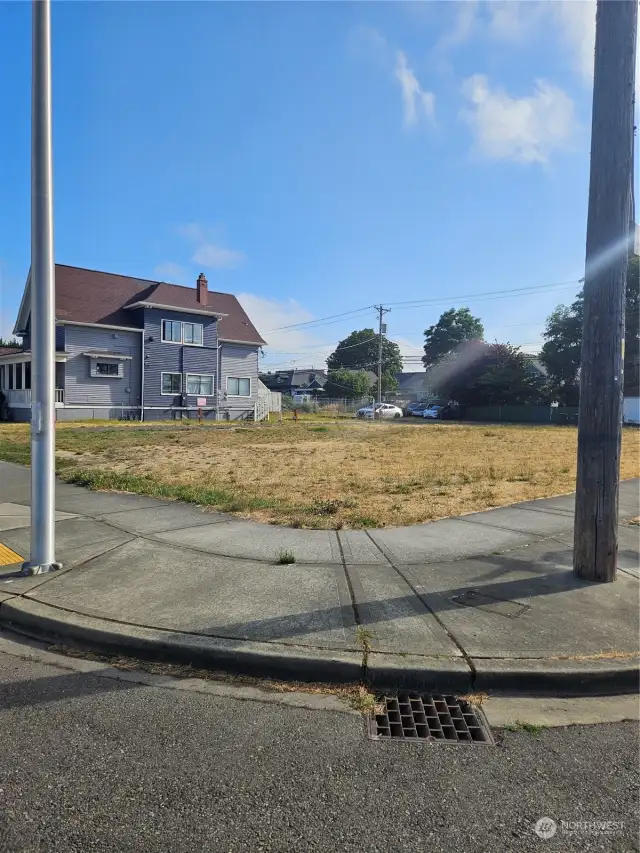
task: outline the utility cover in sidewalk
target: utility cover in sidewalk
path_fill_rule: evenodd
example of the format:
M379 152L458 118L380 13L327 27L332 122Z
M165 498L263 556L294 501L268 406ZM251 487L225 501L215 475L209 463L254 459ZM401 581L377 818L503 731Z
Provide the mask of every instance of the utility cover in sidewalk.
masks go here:
M0 542L0 567L9 566L18 563L24 562L24 558L7 546Z
M493 745L494 742L481 710L471 705L468 701L451 696L434 695L399 694L395 696L383 696L378 701L377 713L371 714L368 721L369 734L372 739L395 739L410 742L457 743L464 742Z

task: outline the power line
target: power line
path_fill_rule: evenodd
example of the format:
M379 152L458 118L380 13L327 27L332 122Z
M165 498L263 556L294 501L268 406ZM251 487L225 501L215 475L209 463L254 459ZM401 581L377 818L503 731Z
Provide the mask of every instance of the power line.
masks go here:
M531 293L545 291L550 291L579 284L582 280L573 280L571 281L551 283L550 284L506 289L481 293L442 297L393 303L387 303L398 308L404 306L411 308L438 303L445 301L451 301L455 302L463 299L467 300L495 297L499 298L505 295L518 294L524 295Z
M377 334L355 344L348 345L341 347L336 347L333 352L341 351L350 348L357 347L374 340L377 340ZM306 350L294 351L278 351L272 350L271 352L275 354L305 355ZM313 349L332 346L332 342L327 344L322 344L310 346L308 349Z
M367 306L362 308L351 311L329 316L324 318L320 318L296 324L292 324L285 326L267 330L267 332L279 331L298 328L310 327L320 323L324 324L324 321L331 321L335 319L339 319L350 315L359 314L370 310L373 306Z
M406 310L418 307L455 302L462 300L475 301L484 301L542 292L549 292L575 286L582 283L582 279L563 282L558 282L541 285L534 285L518 288L509 288L501 290L454 296L440 297L435 297L428 299L390 303L385 303L392 306L397 310ZM317 327L340 322L343 318L362 314L372 310L375 306L367 306L351 311L303 322L270 329L269 332Z

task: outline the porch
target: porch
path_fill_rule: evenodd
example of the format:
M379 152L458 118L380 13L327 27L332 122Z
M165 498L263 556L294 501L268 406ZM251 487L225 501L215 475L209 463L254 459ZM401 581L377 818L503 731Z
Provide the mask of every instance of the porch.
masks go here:
M4 395L6 406L10 409L31 409L31 352L17 351L12 353L0 356L0 391ZM65 364L67 355L63 352L57 352L55 370L55 404L58 409L64 406Z
M25 407L29 408L31 405L31 388L23 388L19 389L3 390L2 392L5 396L6 403L11 408L21 408ZM64 389L55 388L55 400L56 406L60 406L64 405Z

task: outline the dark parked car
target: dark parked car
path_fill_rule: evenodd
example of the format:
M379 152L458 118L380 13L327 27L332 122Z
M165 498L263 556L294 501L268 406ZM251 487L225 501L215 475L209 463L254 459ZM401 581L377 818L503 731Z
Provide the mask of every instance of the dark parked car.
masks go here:
M421 417L424 411L429 405L429 403L425 401L420 401L418 402L412 402L408 404L404 411L405 416L416 416Z
M439 417L443 419L459 419L464 417L464 412L463 407L456 403L452 403L443 407L440 413Z

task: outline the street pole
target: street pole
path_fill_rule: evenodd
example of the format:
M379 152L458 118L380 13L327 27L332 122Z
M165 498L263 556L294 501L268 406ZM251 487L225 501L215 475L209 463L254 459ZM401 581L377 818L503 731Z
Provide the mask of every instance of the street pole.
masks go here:
M584 315L581 366L573 566L575 576L584 580L610 582L616 579L619 473L622 413L623 373L624 305L630 230L634 89L637 13L637 0L598 0L597 7L590 177L584 293Z
M31 502L30 559L23 568L27 574L40 574L60 567L55 560L54 514L55 510L55 311L53 237L51 68L50 0L32 0L32 122L31 155L31 359L32 408L31 421Z
M378 405L382 403L382 381L383 347L383 315L392 309L386 309L381 305L378 306L374 306L379 315L378 346L378 359L377 382L377 400L376 402ZM375 420L375 407L373 415Z

